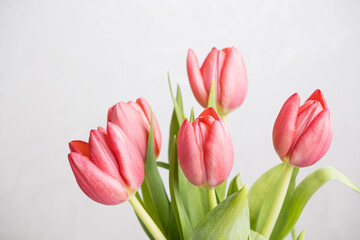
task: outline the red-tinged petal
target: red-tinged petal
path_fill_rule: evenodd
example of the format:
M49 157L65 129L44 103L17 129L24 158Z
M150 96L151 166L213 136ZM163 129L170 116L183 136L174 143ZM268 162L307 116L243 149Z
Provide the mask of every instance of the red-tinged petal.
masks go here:
M204 107L206 107L208 103L208 91L205 85L203 77L200 70L197 58L193 50L189 49L187 59L187 68L188 76L191 88L195 97L200 104Z
M218 50L214 47L208 55L204 61L202 66L200 69L201 74L203 78L204 85L207 93L209 93L213 81L215 81L215 85L216 87L219 80L218 77L220 76L219 71L218 65L219 63L218 58L219 54L219 50ZM206 106L207 104L207 100L209 99L206 99Z
M89 143L89 147L90 151L91 161L104 172L108 174L117 179L120 179L119 168L117 160L114 154L108 145L107 136L103 133L97 130L92 130L90 133Z
M128 195L125 186L121 182L107 174L103 172L85 156L78 153L73 152L68 155L70 164L74 174L77 182L79 186L86 195L93 200L99 203L107 205L115 205L123 202L128 199Z
M211 116L216 120L220 120L220 116L218 115L214 109L215 108L209 107L211 108L206 108L199 116L198 118Z
M149 126L145 116L140 114L139 110L140 108L139 106L135 107L128 103L129 104L121 102L115 105L112 111L113 114L111 123L112 122L114 123L124 131L130 141L136 146L142 157L145 162L146 156L146 152L148 136Z
M231 171L233 165L234 157L234 152L232 142L229 133L224 124L222 120L218 121L215 121L211 127L207 138L205 142L204 151L204 160L206 175L206 181L208 186L214 187L219 185L225 181L229 175Z
M290 164L299 167L305 167L310 166L320 160L322 156L326 153L330 146L332 140L333 132L332 120L328 109L326 109L320 113L308 127L304 133L300 137L293 149L290 158Z
M89 146L87 142L76 140L77 141L72 141L69 143L69 147L71 152L75 152L81 154L90 158L89 150Z
M119 169L120 174L126 185L130 188L135 192L141 185L143 181L144 177L144 165L143 160L141 155L132 141L130 141L128 137L123 130L116 125L108 121L107 129L108 135L110 141L111 148L115 155L118 161Z
M112 107L110 107L108 111L107 121L108 121L112 122L113 114L113 110L114 106Z
M156 157L159 155L161 147L161 134L159 125L154 113L155 112L152 112L153 119L153 123L154 143L154 149ZM143 98L140 98L136 100L136 102L141 108L146 117L148 122L150 127L151 119L151 107L149 103ZM150 128L149 126L149 130L150 132Z
M247 73L244 61L240 53L235 49L237 48L232 47L225 61L222 69L221 76L219 80L221 92L217 100L218 105L220 105L220 109L224 109L222 114L226 114L231 111L240 106L243 102L246 96L248 87Z
M185 119L179 130L177 146L178 148L178 156L180 165L187 179L193 184L197 186L201 186L205 183L204 168L201 158L202 158L200 148L195 135L194 129L190 122L186 119Z
M327 109L327 105L323 94L321 91L322 90L316 89L318 90L315 90L312 94L307 100L307 101L310 100L315 100L319 101L324 109Z
M106 129L102 127L98 127L98 131L99 131L104 134L106 135L107 134Z
M293 141L296 131L296 124L299 106L300 104L300 96L296 93L289 97L284 104L275 122L273 130L273 141L274 147L277 153L282 160L289 151L292 145Z

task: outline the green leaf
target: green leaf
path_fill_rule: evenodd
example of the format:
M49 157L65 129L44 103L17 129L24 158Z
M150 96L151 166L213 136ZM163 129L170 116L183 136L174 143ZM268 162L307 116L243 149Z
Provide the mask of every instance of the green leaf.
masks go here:
M251 230L251 235L250 233L251 237L250 240L269 240L263 236L259 233L255 231Z
M191 109L190 120L191 124L195 119L194 110L193 106Z
M178 118L179 120L180 116L184 116L183 115L183 106L181 92L179 86L177 86L177 92L176 99L174 103L174 109L172 115L170 126L169 136L168 155L168 159L170 159L171 150L172 146L172 142L174 138L174 136L178 136L177 135L182 122L179 122ZM170 89L173 100L174 102L173 94L171 88L170 77L169 80ZM180 115L179 117L178 114Z
M271 192L276 190L277 183L279 182L284 164L283 163L276 166L269 170L258 179L253 185L249 191L248 197L249 205L250 217L250 221L251 229L256 231L258 218L259 217L260 211L266 198L268 197Z
M305 238L304 239L306 230L303 230L299 236L298 236L296 240L304 240Z
M184 119L184 117L182 109L182 105L179 104L177 100L174 96L172 90L170 78L170 74L168 72L168 80L170 91L174 106L174 108L179 125L181 125ZM177 89L179 94L179 92L180 92L179 85ZM180 95L178 94L177 96L180 96L180 100L181 98L181 93Z
M213 107L217 112L216 96L216 91L215 80L213 80L211 86L209 93L208 102L208 107Z
M295 189L290 200L284 204L281 211L271 236L270 239L276 240L285 238L294 226L301 214L303 210L307 203L315 192L322 186L329 181L334 179L339 181L354 190L360 193L360 190L351 180L334 168L330 167L324 167L315 171L307 176Z
M169 178L169 182L171 197L171 204L174 214L179 231L181 239L187 240L191 233L192 229L191 223L188 215L183 204L182 198L179 185L179 164L177 158L177 148L176 137L174 137L170 159Z
M153 127L153 122L151 117L151 125L148 140L145 168L145 176L143 186L144 184L147 186L142 187L145 206L151 217L154 218L155 223L158 224L156 219L159 219L161 224L159 227L165 235L167 231L169 223L170 205L166 192L157 167L155 155L154 150Z
M247 191L245 185L241 190L231 196L222 202L215 208L204 217L194 230L190 238L192 240L217 239L228 240L248 240L250 232L249 211L247 201Z
M216 187L215 186L215 190L218 204L219 203L221 202L225 199L226 189L227 181L226 179L223 183Z
M243 185L240 178L240 173L236 175L232 180L229 185L228 191L227 193L227 197L231 196L231 195L240 190L243 186Z
M169 169L169 164L164 162L157 161L156 163L158 167L164 168L165 169Z

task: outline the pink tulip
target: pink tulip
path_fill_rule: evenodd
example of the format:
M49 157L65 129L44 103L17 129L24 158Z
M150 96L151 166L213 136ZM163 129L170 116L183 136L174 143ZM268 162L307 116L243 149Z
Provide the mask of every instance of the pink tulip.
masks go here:
M144 178L144 164L141 155L137 149L128 138L124 131L113 123L109 122L106 130L101 128L97 130L91 130L90 134L89 143L81 141L73 141L69 144L71 152L68 156L70 164L78 184L84 193L93 200L99 203L107 205L113 205L121 203L125 201L134 194L141 185Z
M178 156L180 165L187 179L194 185L208 188L217 186L226 180L229 175L233 165L234 155L233 147L230 135L223 121L218 115L213 108L206 108L192 124L187 120L184 121L179 131L178 138Z
M208 104L209 93L213 81L215 80L217 109L219 113L223 115L227 114L241 105L245 98L248 86L247 75L244 61L242 57L235 47L219 50L214 47L205 60L201 68L199 66L197 58L193 50L189 49L187 60L187 67L188 75L191 87L197 101L205 108L206 108Z
M276 152L283 161L289 161L290 164L299 167L305 167L310 166L319 161L329 148L333 137L333 125L329 109L328 109L323 95L320 90L316 90L301 107L300 104L300 96L296 93L289 98L284 104L275 122L273 130L273 142Z
M120 102L111 107L108 112L108 121L114 123L121 128L130 140L136 146L145 162L149 130L150 132L151 114L151 108L148 102L143 98L139 98L135 102L129 101L128 103ZM154 114L153 115L154 142L154 150L156 157L158 156L160 151L161 145L161 135L159 126Z

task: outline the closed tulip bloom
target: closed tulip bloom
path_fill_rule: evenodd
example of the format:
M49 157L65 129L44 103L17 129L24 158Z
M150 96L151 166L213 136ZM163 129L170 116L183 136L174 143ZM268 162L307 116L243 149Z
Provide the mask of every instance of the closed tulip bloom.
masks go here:
M244 100L247 92L248 84L247 75L244 61L242 57L235 47L218 50L214 47L205 60L201 68L199 66L197 58L193 50L189 49L187 59L187 68L189 80L193 93L198 102L205 108L207 107L210 89L213 81L215 81L216 95L217 109L220 115L224 115L230 112L240 106Z
M107 205L113 205L121 203L125 201L134 194L141 185L144 178L144 164L141 155L135 146L128 138L124 131L114 124L109 122L106 130L101 128L97 130L91 130L89 139L89 143L81 141L73 141L69 144L71 152L68 156L70 164L78 184L84 193L93 200L99 203Z
M147 144L151 121L151 108L148 102L143 98L139 98L134 102L130 101L127 103L123 102L119 102L109 109L108 114L108 121L114 123L123 130L131 142L136 146L142 157L145 162L146 156ZM154 140L154 149L156 158L159 154L161 146L161 135L159 126L154 114L152 114L153 118Z
M276 152L283 161L287 161L292 165L299 167L305 167L310 166L319 161L329 148L333 137L333 126L330 112L325 101L323 94L320 90L316 90L305 102L301 107L300 104L300 96L296 93L289 98L284 104L275 122L273 130L273 142Z
M211 188L219 185L225 181L229 175L233 165L234 155L233 147L230 135L223 121L218 115L213 108L206 108L192 124L187 119L182 124L178 134L178 156L180 165L187 179L193 184L200 187Z

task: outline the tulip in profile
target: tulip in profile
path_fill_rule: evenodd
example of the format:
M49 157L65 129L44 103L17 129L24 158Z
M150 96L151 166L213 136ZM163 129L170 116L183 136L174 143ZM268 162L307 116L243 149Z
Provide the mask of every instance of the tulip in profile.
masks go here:
M325 101L323 94L320 90L316 90L305 102L301 107L300 104L300 96L296 93L289 98L284 104L275 122L273 130L273 142L276 152L282 160L287 161L292 165L299 167L305 167L310 166L319 161L329 148L332 140L333 132L333 125L329 110Z
M117 124L127 136L132 143L136 146L142 157L145 162L146 157L146 153L148 137L150 129L151 117L151 108L148 102L143 98L139 98L134 102L130 101L127 103L123 102L119 102L109 109L108 114L108 121ZM154 143L154 150L156 158L159 154L161 146L161 135L159 125L153 113Z
M233 166L234 154L232 142L228 131L223 121L218 115L213 108L206 108L192 124L187 120L184 121L179 131L178 138L178 156L180 165L187 179L194 185L202 187L211 188L219 185L226 180Z
M144 177L144 165L142 157L140 153L130 140L123 130L113 123L108 121L107 130L100 128L97 130L91 130L90 134L89 143L81 141L73 141L69 144L71 152L68 156L70 164L78 184L84 193L93 200L99 203L107 205L113 205L121 203L129 199L137 190L142 184Z
M248 86L247 75L244 61L242 57L235 47L218 50L214 47L205 60L201 68L199 66L197 58L193 50L189 49L187 60L187 70L190 84L195 97L200 104L205 108L207 108L210 89L213 81L215 81L217 109L220 115L225 115L240 106L244 100L246 95Z

